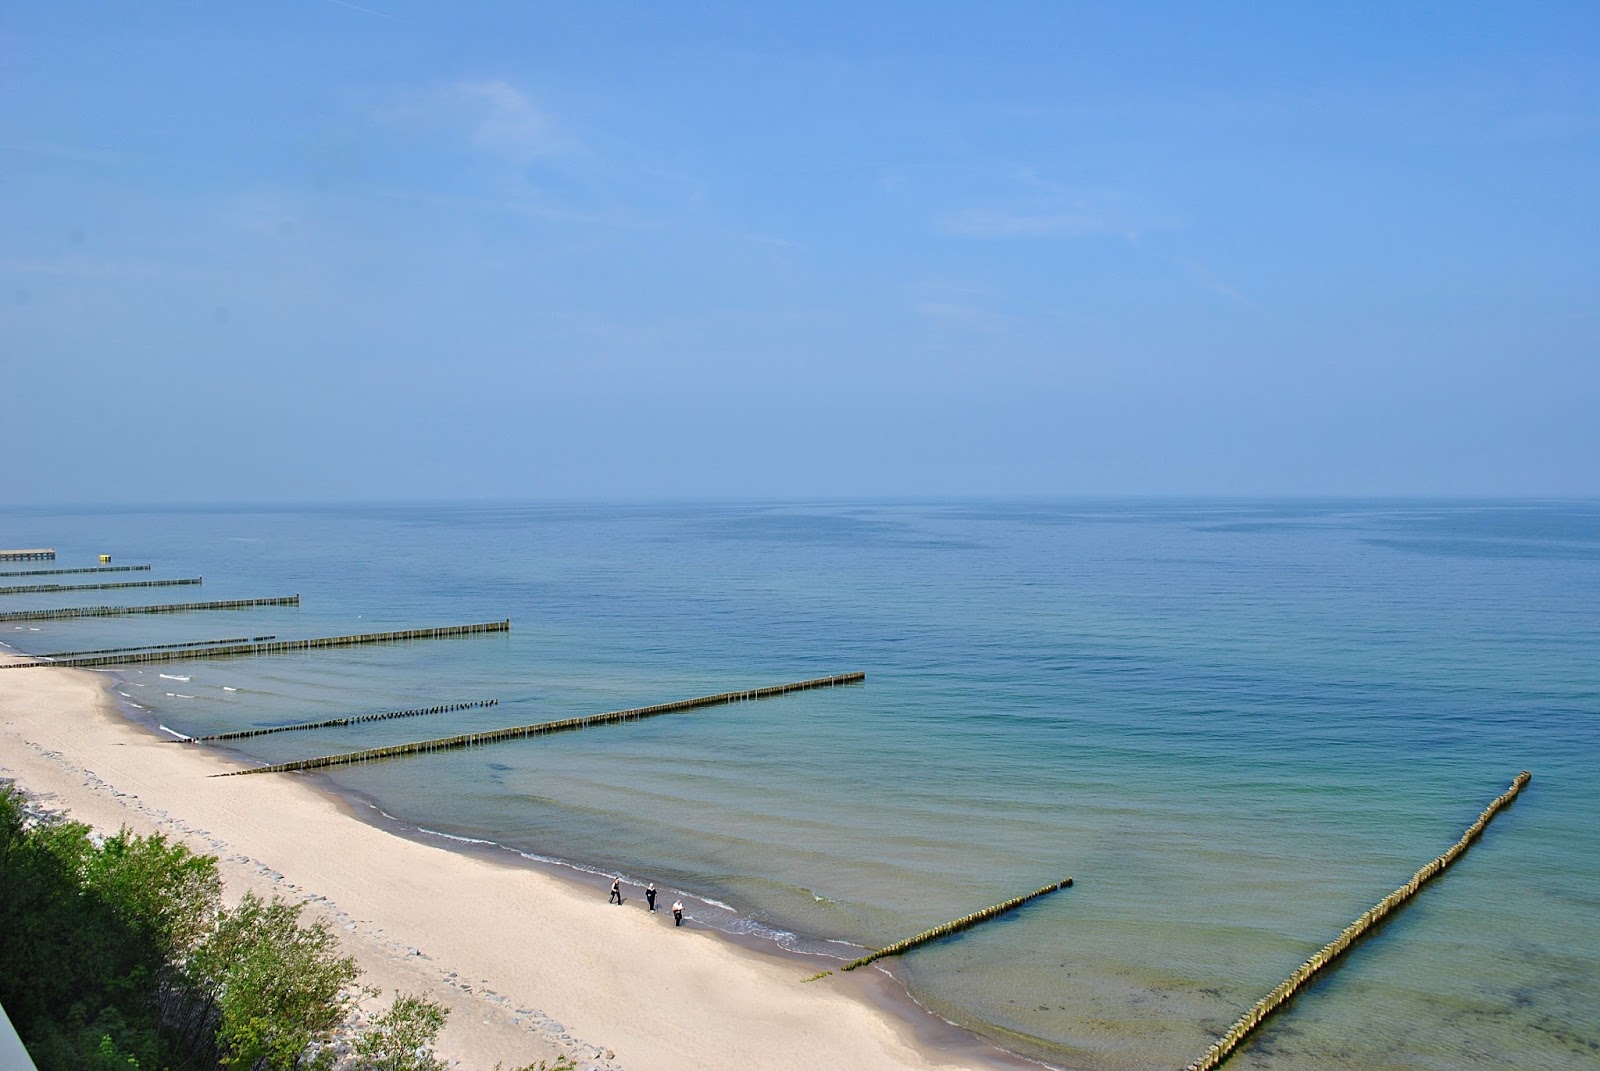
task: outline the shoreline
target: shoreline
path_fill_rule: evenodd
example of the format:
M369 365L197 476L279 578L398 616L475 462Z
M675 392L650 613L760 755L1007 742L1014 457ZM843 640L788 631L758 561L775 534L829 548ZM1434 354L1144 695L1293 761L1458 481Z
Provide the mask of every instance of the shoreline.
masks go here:
M102 831L161 832L217 859L228 903L248 891L306 902L308 917L324 917L383 1000L362 1002L370 1013L398 989L429 994L452 1012L435 1050L455 1068L489 1071L498 1060L508 1069L564 1055L599 1071L725 1067L785 1069L835 1065L866 1069L1018 1069L1044 1066L1004 1050L925 1009L886 971L833 974L809 985L801 980L828 966L815 954L787 950L772 939L696 925L675 933L665 911L630 910L616 915L601 897L602 879L573 864L530 857L508 846L469 843L386 816L376 805L311 778L209 778L205 775L245 764L221 752L173 745L151 719L129 716L115 697L115 676L82 670L45 668L0 674L0 772L42 803Z

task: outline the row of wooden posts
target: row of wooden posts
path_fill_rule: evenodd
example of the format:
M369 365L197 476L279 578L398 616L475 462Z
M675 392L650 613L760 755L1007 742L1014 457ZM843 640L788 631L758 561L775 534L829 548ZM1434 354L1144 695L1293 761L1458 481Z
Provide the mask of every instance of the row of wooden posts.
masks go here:
M34 577L52 575L145 571L152 570L152 564L135 564L133 565L107 565L82 567L0 571L0 577Z
M202 585L203 577L186 578L158 579L135 581L124 581L82 584L70 584L50 583L31 585L15 585L0 587L0 595L28 594L33 593L60 593L80 591L194 585Z
M306 650L432 639L509 631L510 620L496 622L272 642L253 642L173 650L148 649L132 653L63 658L48 662L18 663L0 667L13 669L46 666L73 668L102 668L114 666L227 657L251 657Z
M1532 778L1525 770L1488 806L1449 849L1416 872L1409 881L1372 906L1243 1015L1185 1071L1214 1071L1242 1042L1310 982L1465 853L1499 812L1511 803ZM866 674L856 672L768 687L716 694L618 711L299 760L231 772L214 776L316 770L398 756L456 749L583 728L863 681ZM44 661L12 664L1 669L46 665L88 668L203 658L264 655L291 651L449 637L510 630L507 621L278 642L268 637L60 653ZM844 964L840 970L848 971L967 930L1074 884L1070 877L925 931ZM87 607L0 613L0 621L11 621L300 605L298 596L132 607ZM490 699L211 735L183 742L220 742L281 732L337 726L494 706L499 700ZM162 586L202 583L197 578L81 585L0 586L0 594ZM54 549L0 550L0 561L55 560ZM148 570L149 564L35 571L31 575ZM27 576L29 572L15 571L0 576Z
M499 699L492 699L462 702L423 708L415 708L364 715L351 716L319 721L228 732L184 739L172 742L185 743L207 743L231 741L284 732L311 730L351 725L384 720L451 713L469 709L498 706Z
M461 749L515 739L520 739L744 701L758 700L810 689L859 683L866 678L862 671L780 685L732 692L534 724L426 740L291 761L214 775L222 776L314 770L416 754Z
M1239 1044L1317 975L1328 967L1385 918L1412 899L1424 885L1443 872L1463 855L1495 816L1513 801L1531 779L1531 773L1524 771L1516 776L1507 791L1490 803L1456 843L1441 855L1417 871L1409 881L1384 898L1350 924L1332 941L1312 956L1233 1024L1228 1031L1199 1058L1187 1066L1186 1071L1210 1071L1223 1063Z
M297 594L292 596L139 606L101 606L0 612L0 621L22 621L59 619L81 617L97 617L142 614L157 614L240 609L275 606L299 606L301 596Z
M1018 908L1031 901L1072 886L1074 878L1068 877L1030 892L935 927L846 963L840 969L844 971L851 971L885 957L900 955L919 946L966 930Z
M261 635L253 637L242 637L200 641L189 641L172 643L57 652L34 656L41 659L60 660L94 655L117 654L164 650L265 642L277 639L276 635Z

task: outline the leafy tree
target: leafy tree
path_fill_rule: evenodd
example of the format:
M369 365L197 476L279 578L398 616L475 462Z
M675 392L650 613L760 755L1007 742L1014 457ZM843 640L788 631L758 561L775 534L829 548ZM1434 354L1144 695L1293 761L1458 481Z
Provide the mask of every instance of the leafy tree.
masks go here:
M125 827L84 860L80 880L85 888L98 892L131 929L148 930L165 960L181 963L213 926L219 909L221 889L215 856L197 856L181 843L169 843L162 834L136 838Z
M156 1068L176 1063L161 1030L157 980L167 969L163 923L145 918L129 898L141 879L128 880L120 857L103 858L83 823L63 822L30 823L20 795L9 785L0 786L0 997L41 1071L81 1071L85 1068ZM178 861L200 879L216 861L161 846L157 854L168 862ZM123 833L120 844L146 863L153 858L140 841Z
M354 1009L358 970L322 921L301 926L302 905L246 894L233 910L221 910L217 863L159 835L139 837L124 829L97 846L88 827L78 822L30 820L20 794L0 781L0 998L40 1071L212 1071L219 1066L247 1071L325 1071L335 1064L334 1035ZM442 1071L443 1065L429 1050L447 1015L441 1004L403 993L356 1040L352 1056L356 1071Z
M448 1012L441 1004L421 996L399 993L388 1011L374 1020L356 1041L354 1071L444 1071L446 1065L431 1053L430 1047L442 1028Z
M216 1033L224 1067L289 1071L332 1066L332 1052L324 1046L353 1009L355 997L351 987L360 973L352 957L338 955L337 943L323 919L302 928L298 920L303 906L274 897L269 903L248 892L234 910L222 913L215 931L192 957L195 974L213 988L219 1017Z

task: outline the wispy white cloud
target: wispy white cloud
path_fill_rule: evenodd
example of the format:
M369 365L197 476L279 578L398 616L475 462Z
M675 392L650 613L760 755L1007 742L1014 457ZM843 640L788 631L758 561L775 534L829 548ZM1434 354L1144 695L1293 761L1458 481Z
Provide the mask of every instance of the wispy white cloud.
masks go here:
M382 18L392 18L392 16L386 14L354 3L349 0L328 0L329 3Z
M412 185L369 191L372 195L421 201L446 207L489 208L530 220L611 228L655 228L703 209L704 186L631 143L559 118L514 80L501 77L475 77L442 82L395 92L367 109L370 119L418 143L408 149L432 156L435 167L418 171L426 177ZM787 239L754 233L749 240L781 247Z
M444 132L485 153L522 163L538 157L573 151L577 147L524 92L507 80L496 78L464 79L403 92L377 109L377 117L387 123L427 128Z
M922 317L942 327L955 330L989 333L1002 333L1013 327L1016 322L1015 318L974 303L952 300L922 300L912 307Z
M536 221L602 226L609 228L644 228L656 225L623 207L602 205L586 208L562 204L525 185L517 190L486 195L459 194L381 187L368 191L368 196L390 201L407 202L450 210L498 211Z
M910 296L910 307L913 312L929 323L943 330L965 333L1002 334L1018 325L1017 317L997 307L1006 303L991 288L957 280L923 280L913 285Z
M1188 258L1172 257L1171 262L1182 269L1213 293L1252 309L1260 309L1255 301L1231 285L1219 278L1210 267L1200 262Z
M1006 170L1004 184L1011 188L977 205L945 213L936 222L942 232L963 237L992 239L1073 237L1100 234L1121 235L1133 240L1148 231L1176 229L1177 221L1132 208L1127 197L1117 191L1076 189L1053 181L1030 167L1013 167Z
M467 122L471 141L480 148L490 151L520 155L543 155L557 149L557 139L551 123L523 92L505 80L460 81L448 88L449 100L460 108Z
M963 236L984 238L1068 236L1111 232L1117 230L1105 216L1084 212L1030 212L1016 209L994 208L975 208L949 214L941 219L941 228L947 233Z

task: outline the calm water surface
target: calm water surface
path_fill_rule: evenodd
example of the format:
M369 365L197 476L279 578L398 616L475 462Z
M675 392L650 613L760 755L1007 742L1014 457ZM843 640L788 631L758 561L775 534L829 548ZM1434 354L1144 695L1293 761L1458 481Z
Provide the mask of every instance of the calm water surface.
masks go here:
M512 618L510 635L125 670L121 692L162 722L188 735L497 696L499 707L248 741L249 756L269 762L863 669L868 683L560 736L349 768L332 779L411 824L689 890L735 911L704 916L815 952L881 944L1070 874L1075 888L890 966L928 1007L1017 1051L1072 1069L1180 1068L1304 958L1446 846L1525 767L1536 779L1470 855L1234 1058L1238 1069L1600 1068L1600 503L969 502L916 505L360 508L0 513L0 546L56 545L64 567L106 552L156 569L109 580L205 575L204 587L0 597L0 609L301 594L301 608L0 625L0 639L30 653L268 634L289 638Z

